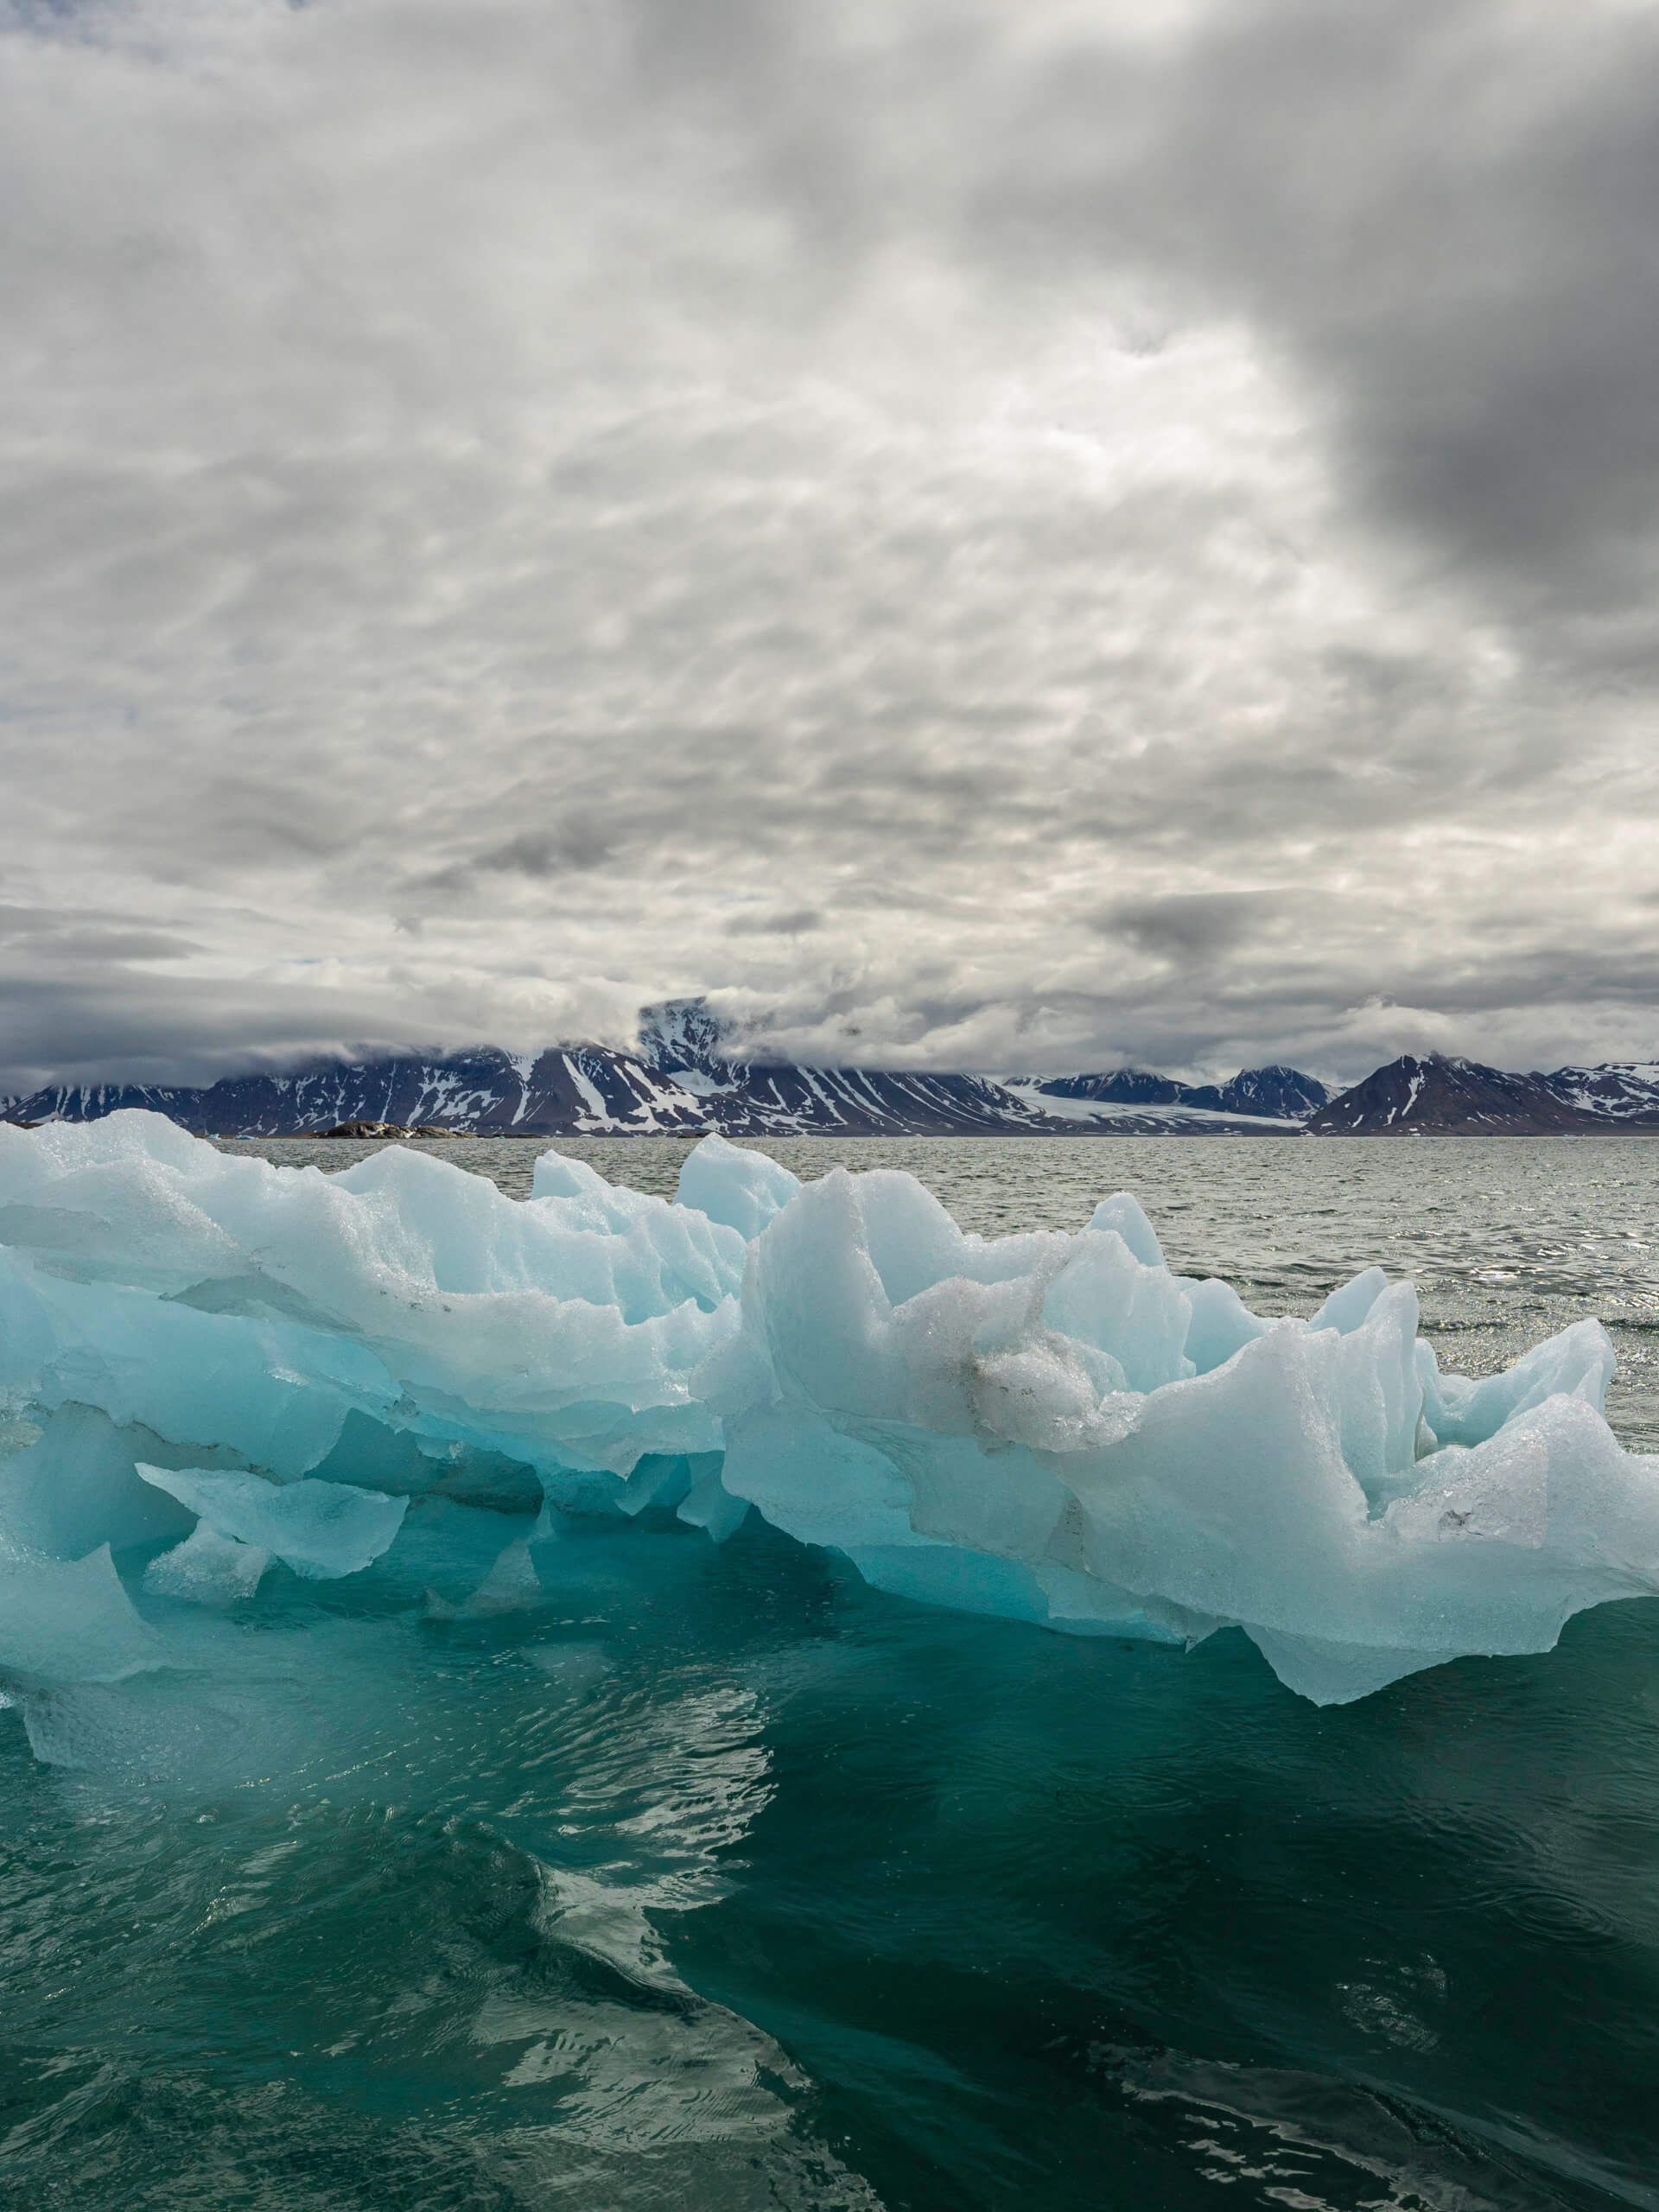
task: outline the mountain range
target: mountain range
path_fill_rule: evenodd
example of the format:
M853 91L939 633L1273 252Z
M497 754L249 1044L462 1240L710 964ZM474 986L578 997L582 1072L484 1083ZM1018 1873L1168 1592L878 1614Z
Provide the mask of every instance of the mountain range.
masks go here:
M1192 1085L1136 1068L1046 1077L1005 1077L813 1065L734 1055L721 1022L702 1001L692 999L645 1010L636 1051L576 1045L520 1055L486 1046L448 1055L405 1055L223 1079L209 1086L59 1085L0 1103L0 1116L13 1122L88 1121L126 1107L149 1108L202 1135L316 1135L349 1125L480 1135L696 1135L713 1129L731 1136L1159 1134L1351 1135L1659 1133L1659 1062L1515 1074L1455 1057L1402 1057L1335 1097L1317 1078L1281 1065L1246 1070L1223 1084Z
M998 1080L979 1075L798 1065L730 1054L723 1026L701 1000L645 1009L636 1052L582 1045L518 1055L489 1046L441 1056L397 1055L349 1065L329 1062L289 1073L230 1077L207 1086L55 1085L3 1103L3 1117L15 1122L85 1121L133 1106L159 1112L201 1135L312 1135L353 1122L480 1135L721 1134L754 1136L816 1133L855 1135L1123 1133L1289 1133L1328 1096L1318 1080L1284 1067L1247 1070L1224 1085L1189 1086L1142 1070Z
M1304 1125L1313 1135L1482 1135L1659 1134L1659 1062L1564 1067L1551 1073L1504 1071L1458 1057L1437 1055L1424 1058L1403 1055L1313 1112Z

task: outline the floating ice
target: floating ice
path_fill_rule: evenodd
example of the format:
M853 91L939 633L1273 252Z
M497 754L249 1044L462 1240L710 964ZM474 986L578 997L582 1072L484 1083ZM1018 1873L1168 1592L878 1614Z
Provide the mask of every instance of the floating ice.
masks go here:
M531 1611L542 1603L542 1592L527 1538L520 1537L509 1543L497 1557L487 1577L473 1592L460 1611L475 1618Z
M74 1562L54 1560L13 1546L0 1553L0 1674L23 1688L78 1681L111 1682L160 1662L161 1646L135 1611L118 1574L107 1544Z
M143 1575L143 1588L150 1593L214 1605L227 1605L238 1599L253 1596L271 1556L270 1551L235 1537L222 1535L203 1519L186 1541L152 1561Z
M283 1486L251 1473L162 1469L140 1463L137 1470L143 1479L187 1505L218 1537L279 1558L305 1580L334 1580L359 1573L390 1548L407 1510L407 1497L392 1498L359 1487L307 1478Z
M1612 1350L1599 1324L1580 1322L1484 1382L1444 1376L1417 1332L1414 1293L1369 1268L1306 1322L1254 1316L1226 1285L1174 1274L1133 1198L1108 1198L1079 1234L967 1236L914 1179L887 1170L804 1185L758 1154L710 1138L687 1156L674 1204L611 1185L584 1164L550 1153L522 1204L443 1161L394 1147L339 1176L223 1154L154 1116L125 1113L93 1124L0 1133L0 1388L10 1421L0 1451L0 1672L28 1685L103 1681L176 1659L181 1610L140 1619L121 1577L151 1598L223 1605L257 1587L266 1554L308 1578L346 1577L482 1517L459 1502L405 1531L407 1501L423 1493L543 1516L534 1530L448 1577L442 1617L489 1621L540 1602L533 1552L571 1512L669 1513L722 1541L752 1508L800 1541L836 1548L882 1589L1066 1630L1187 1643L1240 1625L1288 1685L1322 1703L1350 1699L1459 1654L1544 1650L1585 1605L1659 1589L1659 1464L1621 1451L1602 1414Z

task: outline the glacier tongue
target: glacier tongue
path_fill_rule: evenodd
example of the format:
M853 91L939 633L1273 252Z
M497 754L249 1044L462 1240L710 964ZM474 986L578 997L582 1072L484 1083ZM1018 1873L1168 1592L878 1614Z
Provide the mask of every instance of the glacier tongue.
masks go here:
M673 1204L609 1185L584 1163L548 1154L524 1203L442 1160L393 1147L337 1176L227 1155L143 1112L0 1135L0 1674L25 1693L187 1662L185 1611L252 1598L272 1560L307 1580L352 1577L402 1544L410 1497L489 1499L525 1484L544 1508L530 1544L513 1541L470 1605L475 1615L533 1608L537 1559L566 1512L670 1512L721 1541L752 1508L799 1541L836 1548L884 1590L1072 1632L1187 1643L1239 1625L1285 1683L1319 1702L1342 1701L1460 1654L1541 1651L1585 1605L1659 1589L1659 1464L1621 1451L1603 1416L1612 1349L1599 1324L1580 1322L1484 1382L1444 1375L1418 1331L1414 1293L1368 1268L1306 1322L1254 1316L1228 1286L1173 1274L1141 1207L1125 1193L1103 1199L1084 1230L978 1239L906 1173L836 1172L806 1186L765 1156L711 1137L688 1154Z

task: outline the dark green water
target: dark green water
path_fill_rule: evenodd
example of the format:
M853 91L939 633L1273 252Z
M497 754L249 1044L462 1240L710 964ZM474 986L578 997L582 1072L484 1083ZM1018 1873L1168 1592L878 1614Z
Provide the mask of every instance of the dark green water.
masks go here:
M721 1550L686 1529L599 1527L537 1551L540 1605L489 1620L442 1617L524 1523L425 1500L385 1558L346 1583L304 1586L275 1567L243 1614L201 1618L198 1677L142 1677L43 1718L59 1766L34 1757L16 1710L0 1718L0 2201L22 2207L517 2207L1312 2208L1659 2205L1659 1604L1628 1603L1579 1618L1552 1656L1438 1669L1354 1707L1316 1710L1282 1689L1242 1637L1224 1632L1191 1654L1069 1639L910 1607L753 1522ZM902 1147L976 1227L1079 1217L1081 1187L1135 1186L1181 1265L1201 1258L1300 1306L1362 1260L1419 1252L1430 1319L1485 1352L1602 1297L1638 1340L1651 1300L1656 1153L1646 1145L1268 1146L1112 1141L1103 1180L1076 1146ZM1623 1401L1627 1435L1647 1418L1639 1387Z

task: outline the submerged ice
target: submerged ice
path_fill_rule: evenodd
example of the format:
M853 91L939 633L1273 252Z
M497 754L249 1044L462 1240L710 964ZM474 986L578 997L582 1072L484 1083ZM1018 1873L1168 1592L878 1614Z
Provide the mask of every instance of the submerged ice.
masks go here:
M765 1156L709 1137L687 1155L674 1203L611 1185L583 1163L550 1153L523 1203L442 1160L394 1147L338 1175L226 1155L155 1116L128 1112L91 1125L0 1131L0 1680L26 1699L192 1666L191 1618L245 1602L271 1572L338 1580L405 1544L408 1502L427 1495L539 1516L445 1611L474 1618L535 1605L538 1560L576 1515L668 1512L721 1541L753 1509L797 1540L842 1551L871 1584L906 1597L1068 1631L1189 1643L1236 1624L1287 1686L1319 1702L1344 1701L1454 1656L1546 1650L1576 1611L1659 1588L1659 1463L1623 1452L1603 1417L1613 1353L1599 1324L1579 1323L1482 1382L1443 1374L1418 1333L1414 1292L1367 1269L1307 1320L1259 1318L1225 1284L1175 1274L1132 1197L1107 1198L1082 1231L977 1238L906 1173L836 1172L806 1186Z

